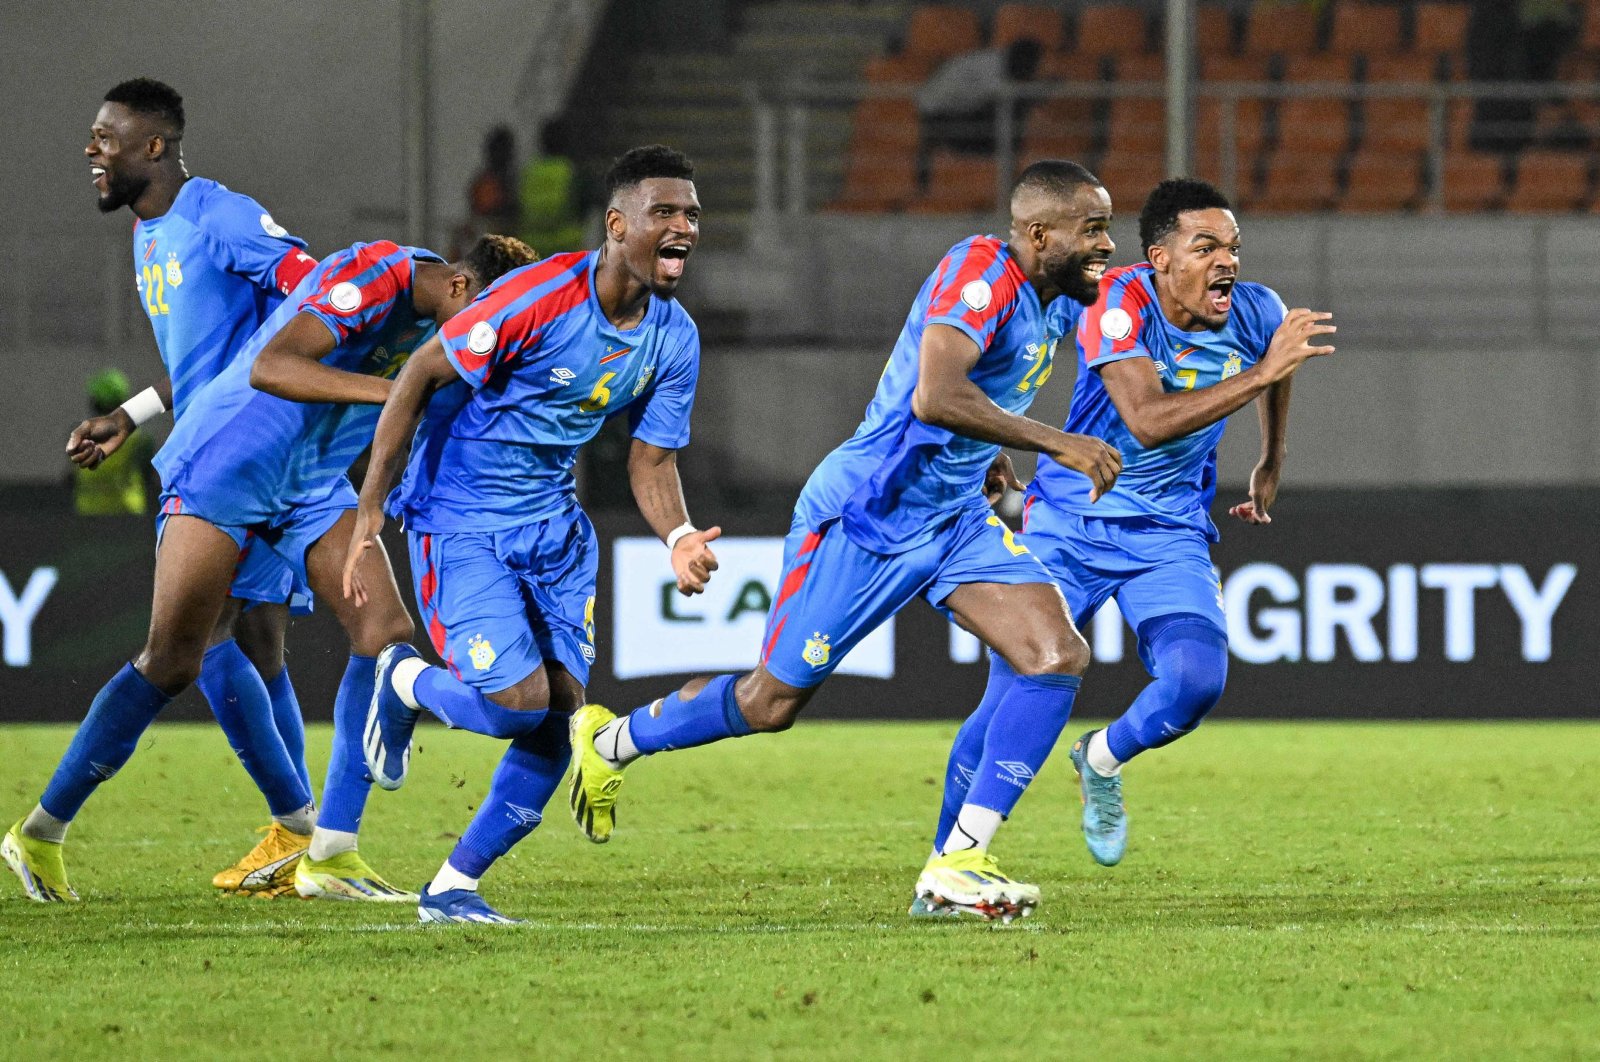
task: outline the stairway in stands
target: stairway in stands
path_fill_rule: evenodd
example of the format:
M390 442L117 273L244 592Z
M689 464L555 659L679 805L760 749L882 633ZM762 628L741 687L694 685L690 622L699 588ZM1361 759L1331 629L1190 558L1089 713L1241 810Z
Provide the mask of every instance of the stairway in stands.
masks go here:
M615 155L638 143L663 142L685 151L697 164L697 189L708 216L701 247L709 251L742 249L748 215L754 203L754 115L750 100L751 89L773 94L788 84L810 85L858 81L866 59L885 51L903 30L911 0L752 0L729 4L732 33L710 45L676 42L641 52L630 46L625 60L609 62L604 31L567 109L583 140L577 153L587 174L598 175ZM837 188L850 128L848 106L814 110L808 129L812 203L825 202ZM671 5L676 0L644 0Z

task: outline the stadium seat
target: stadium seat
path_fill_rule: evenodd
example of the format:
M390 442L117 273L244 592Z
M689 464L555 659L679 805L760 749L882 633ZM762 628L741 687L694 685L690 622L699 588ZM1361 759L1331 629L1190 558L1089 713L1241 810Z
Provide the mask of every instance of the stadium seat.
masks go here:
M1246 16L1243 54L1257 56L1313 54L1317 49L1318 37L1318 16L1312 8L1306 5L1289 5L1266 0L1258 0Z
M1246 198L1246 208L1253 213L1307 213L1324 211L1331 207L1338 194L1337 175L1337 157L1280 152L1269 160L1257 195Z
M974 50L982 47L982 32L977 14L968 8L951 5L928 5L914 9L909 19L905 41L901 54L930 58L936 63L946 58Z
M867 84L886 85L920 85L931 73L937 62L929 57L918 55L873 56L863 67L863 79Z
M1401 8L1397 5L1363 2L1356 0L1338 0L1333 12L1328 51L1344 55L1360 54L1370 56L1394 54L1402 50Z
M1122 98L1113 100L1110 107L1106 133L1106 151L1120 156L1153 155L1159 157L1164 149L1166 113L1164 99Z
M964 155L938 150L931 159L928 186L924 194L908 203L907 210L913 213L983 213L995 210L996 164L993 158Z
M1310 153L1318 155L1342 156L1350 144L1350 107L1344 99L1293 98L1279 102L1277 109L1277 146L1280 152Z
M1442 196L1446 211L1467 213L1499 209L1504 203L1504 160L1500 155L1466 150L1453 150L1446 153L1442 173Z
M1198 80L1205 82L1266 82L1271 80L1270 60L1266 57L1252 56L1205 55L1200 58L1198 66Z
M1600 52L1600 4L1591 0L1584 5L1578 47L1587 52Z
M1203 59L1214 57L1232 57L1236 47L1236 35L1232 13L1225 7L1209 4L1201 4L1195 11L1195 54Z
M1345 83L1351 81L1353 63L1349 56L1326 54L1291 56L1284 61L1282 80L1289 83Z
M1345 191L1338 208L1345 212L1364 213L1390 212L1415 209L1420 203L1423 193L1421 181L1422 158L1418 153L1368 147L1353 155L1348 166Z
M1586 153L1567 152L1535 148L1522 152L1517 162L1514 188L1506 202L1506 209L1515 212L1562 212L1575 210L1590 200L1591 157Z
M831 209L878 212L899 210L916 195L916 163L919 131L914 103L908 99L867 99L857 105L846 159L843 185L839 198L831 204Z
M1413 98L1371 98L1361 103L1362 129L1361 144L1363 149L1385 149L1393 151L1422 151L1428 148L1431 136L1429 100L1420 96ZM1419 66L1417 55L1373 57L1366 64L1366 83L1377 85L1417 85L1420 90L1434 79L1426 74L1426 62Z
M1029 161L1045 158L1085 159L1091 155L1097 146L1097 127L1094 101L1086 99L1058 98L1041 101L1030 110L1024 122L1020 152L1023 159Z
M1465 56L1470 19L1469 4L1458 2L1420 2L1414 6L1412 51L1419 54L1437 56L1442 55Z
M1135 214L1150 192L1166 175L1161 154L1124 154L1107 151L1092 168L1096 176L1111 193L1115 209L1120 213Z
M1147 51L1149 27L1144 11L1137 7L1114 4L1104 4L1082 9L1077 21L1073 51L1079 54L1120 56L1141 54Z
M1251 188L1266 139L1266 102L1258 98L1246 98L1238 101L1234 116L1235 183L1238 189ZM1225 156L1223 117L1224 105L1220 100L1202 99L1197 102L1195 134L1196 167L1201 176L1215 183L1222 182Z
M1165 57L1161 54L1145 54L1116 57L1113 62L1114 77L1116 81L1133 83L1146 82L1164 82L1166 77Z
M991 47L1004 48L1018 40L1031 38L1039 42L1046 55L1061 50L1064 38L1064 27L1061 12L1047 6L1019 3L1005 3L995 11L991 35Z

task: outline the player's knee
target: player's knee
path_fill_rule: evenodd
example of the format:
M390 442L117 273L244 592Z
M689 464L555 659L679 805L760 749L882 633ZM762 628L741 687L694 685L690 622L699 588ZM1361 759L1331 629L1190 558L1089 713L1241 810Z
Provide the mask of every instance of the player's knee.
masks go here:
M190 686L198 677L202 667L205 647L197 642L182 642L175 640L163 640L161 647L146 646L134 663L136 669L152 685L170 695L175 695Z
M550 706L551 692L546 671L541 667L513 686L485 696L490 700L501 707L516 711L530 712L547 710Z
M1226 636L1210 624L1184 623L1167 629L1158 637L1156 654L1157 672L1161 681L1172 687L1175 706L1191 720L1190 728L1206 716L1221 699L1226 685L1228 658Z
M1091 653L1088 643L1074 630L1068 629L1048 637L1042 637L1032 641L1017 653L1018 660L1008 661L1018 674L1029 675L1055 674L1080 676L1086 672L1091 662Z
M364 656L376 656L385 647L393 644L412 641L415 636L415 625L404 609L379 615L362 616L351 633L351 652Z
M772 733L788 730L793 726L802 707L801 703L792 699L767 695L758 695L747 698L739 697L737 701L740 712L753 732Z

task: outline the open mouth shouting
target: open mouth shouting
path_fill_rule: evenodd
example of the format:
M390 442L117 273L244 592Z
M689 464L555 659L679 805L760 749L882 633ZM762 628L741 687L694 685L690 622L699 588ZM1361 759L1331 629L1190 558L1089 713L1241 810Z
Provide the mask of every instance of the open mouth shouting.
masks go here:
M663 244L658 251L658 263L660 271L663 275L672 280L680 279L683 273L685 263L693 248L692 242L687 240L679 240Z
M1231 295L1237 279L1232 276L1223 276L1212 282L1207 289L1207 303L1214 313L1220 316L1227 314L1231 307Z
M104 167L97 165L91 165L90 170L92 184L103 194L109 189L109 182L107 172Z

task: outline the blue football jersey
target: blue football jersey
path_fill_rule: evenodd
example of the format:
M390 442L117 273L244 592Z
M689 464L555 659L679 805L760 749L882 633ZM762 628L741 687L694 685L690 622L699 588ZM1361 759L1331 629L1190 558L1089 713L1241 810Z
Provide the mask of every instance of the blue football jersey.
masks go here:
M1216 490L1216 450L1226 425L1223 420L1154 447L1142 446L1125 424L1095 370L1113 362L1138 357L1151 358L1166 392L1207 388L1254 365L1265 353L1287 310L1271 288L1241 281L1233 288L1233 307L1222 329L1184 332L1168 322L1156 299L1153 266L1142 263L1109 271L1101 283L1099 300L1081 319L1077 331L1079 369L1065 431L1101 437L1121 451L1123 468L1113 489L1091 505L1089 479L1050 462L1042 462L1029 492L1064 510L1094 517L1144 517L1204 532L1214 542L1218 534L1208 512Z
M560 254L506 273L439 331L445 352L470 392L430 412L416 438L404 480L389 499L390 513L403 516L408 528L431 533L504 530L547 518L577 504L573 468L579 446L593 438L608 417L626 411L634 438L667 449L679 449L689 441L689 420L699 369L699 335L692 320L676 301L652 296L641 324L624 332L612 326L600 306L593 283L600 252Z
M411 301L416 261L444 262L433 252L382 241L351 246L324 259L274 312L218 377L193 395L189 414L179 421L155 462L165 486L183 497L188 508L222 524L244 526L271 521L292 506L318 502L343 485L345 471L371 441L382 406L372 404L297 403L252 388L250 375L260 351L300 312L315 316L334 335L335 347L321 362L344 371L393 379L411 353L437 331L434 321L418 317Z
M226 366L287 293L293 289L316 262L305 250L305 242L288 234L256 201L207 178L191 178L183 184L170 209L160 217L136 222L133 233L133 254L137 289L173 387L173 414L181 417L192 395Z
M864 548L883 553L901 553L933 539L963 508L988 506L982 492L985 473L1001 448L922 423L911 410L919 374L920 343L928 325L948 325L968 335L982 352L969 377L1002 409L1022 415L1051 374L1055 345L1073 319L1072 310L1062 309L1053 330L1035 291L1003 240L990 236L975 236L958 243L949 251L920 289L859 429L819 464L800 495L795 512L813 530L836 516L851 539Z

